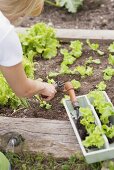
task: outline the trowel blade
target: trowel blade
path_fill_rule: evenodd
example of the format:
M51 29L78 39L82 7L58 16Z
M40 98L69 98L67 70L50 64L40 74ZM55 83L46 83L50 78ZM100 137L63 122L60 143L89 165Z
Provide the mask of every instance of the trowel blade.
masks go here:
M72 118L77 119L78 119L79 115L79 113L77 113L77 110L74 110L71 112Z

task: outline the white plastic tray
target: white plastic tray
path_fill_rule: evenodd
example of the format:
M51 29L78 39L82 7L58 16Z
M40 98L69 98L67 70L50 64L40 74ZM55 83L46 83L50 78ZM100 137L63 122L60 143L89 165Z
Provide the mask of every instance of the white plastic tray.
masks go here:
M65 108L67 113L73 129L79 143L80 147L87 162L88 163L92 163L101 161L110 159L114 158L114 143L110 144L109 143L107 138L104 134L103 136L105 143L104 147L101 149L97 149L93 150L93 149L86 150L82 143L82 141L79 134L77 127L76 127L74 119L71 113L75 110L74 109L70 100L71 99L64 99L63 102ZM77 99L79 103L80 107L87 107L87 106L91 109L93 114L95 118L95 123L100 127L101 127L101 123L94 108L90 102L87 96L88 95L81 95L83 96L78 96ZM104 95L106 99L106 101L110 102L112 104L107 94L105 93L107 92L103 92ZM112 117L111 118L111 123L114 124L114 116Z

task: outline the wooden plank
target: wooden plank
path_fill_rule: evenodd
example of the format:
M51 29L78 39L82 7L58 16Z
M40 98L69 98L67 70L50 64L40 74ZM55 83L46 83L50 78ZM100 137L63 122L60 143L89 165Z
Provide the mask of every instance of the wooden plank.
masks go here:
M1 147L7 148L7 147L3 139L4 139L3 135L10 132L16 132L22 135L22 136L25 140L20 149L17 149L22 151L39 152L43 152L46 154L50 153L54 155L56 157L68 157L77 152L80 152L79 144L78 143L75 135L74 134L73 130L69 121L65 121L51 120L39 118L16 118L0 117L0 145ZM5 145L3 146L1 146L1 145ZM16 147L15 150L17 150Z
M63 41L64 42L66 42L77 39L89 39L98 40L96 39L103 40L114 40L114 31L112 30L95 30L79 29L54 29L56 30L56 34L57 38ZM24 33L27 28L24 28L20 27L15 29L17 30L15 31L19 32Z
M78 29L58 29L57 31L56 29L56 34L59 39L63 39L62 40L67 42L68 41L74 40L77 39L89 39L98 40L96 39L103 40L114 40L114 31L112 30L94 30Z

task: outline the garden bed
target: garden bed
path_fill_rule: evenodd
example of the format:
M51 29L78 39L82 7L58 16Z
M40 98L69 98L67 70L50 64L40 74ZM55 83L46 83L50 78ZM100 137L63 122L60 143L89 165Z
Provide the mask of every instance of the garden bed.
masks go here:
M58 157L68 157L77 151L80 151L79 146L76 139L69 121L67 116L66 111L61 101L64 96L61 88L57 93L53 100L49 102L53 107L50 109L41 108L39 101L34 97L28 100L30 104L28 108L20 108L13 111L9 106L5 107L1 106L0 116L1 124L0 122L1 128L1 134L0 136L2 141L4 134L14 131L22 135L25 140L22 150L26 151L42 151L45 153L52 153ZM111 40L103 40L102 37L98 33L99 40L92 40L92 35L90 42L81 38L78 42L74 37L74 41L72 45L76 45L77 50L76 50L78 57L74 63L69 65L69 66L66 70L68 73L70 67L71 71L72 69L72 74L60 74L52 79L56 80L54 81L59 81L63 82L70 81L75 79L81 83L81 87L75 91L77 96L86 95L89 91L97 89L96 85L103 81L103 71L109 66L113 68L113 52L112 55L112 64L109 63L109 54L112 54L109 51L109 45L111 50L113 50L113 43L111 47L110 45L113 41L111 36ZM44 59L43 56L44 53L40 54L34 58L35 64L35 79L41 78L45 81L47 81L47 76L50 71L55 72L59 72L61 69L61 64L63 61L63 53L67 53L63 50L64 51L60 51L60 49L68 49L70 56L71 49L70 44L72 42L61 41L61 45L58 49L56 57L49 60ZM114 82L114 76L112 76L110 81L105 79L106 86L106 91L114 106L114 98L113 94L114 90L113 86ZM79 65L82 66L86 65L86 70L83 71L83 75L79 74L76 69ZM91 70L90 67L93 67L93 75L89 75ZM35 26L41 28L41 26L45 27L43 24ZM96 51L97 45L91 43L98 43L99 47ZM29 41L30 37L34 40L33 35L28 38L28 34L27 37ZM37 49L38 43L36 46L37 40L34 45ZM95 48L94 50L90 48L91 46ZM88 68L89 68L88 72L84 75ZM68 62L71 62L71 56ZM58 148L60 148L61 146L61 153ZM71 52L75 54L75 50ZM7 118L11 116L13 118ZM47 119L53 119L51 120L45 120ZM86 32L83 33L86 35ZM29 71L30 76L31 72ZM49 33L45 35L49 35ZM22 38L24 37L22 34Z
M107 49L110 44L113 41L109 40L95 40L90 42L96 42L100 44L100 49L104 52L104 56L99 56L96 52L92 51L88 46L85 40L81 41L84 43L83 49L83 53L82 56L70 67L73 68L79 65L83 65L86 60L92 55L94 59L98 59L98 57L101 61L101 64L92 64L90 65L94 67L94 75L89 77L81 78L80 75L60 75L55 78L55 80L64 81L70 81L73 79L80 81L81 85L80 89L76 91L76 96L87 94L90 90L94 90L99 82L102 81L103 77L102 70L106 68L107 66L108 59L108 55L109 53ZM1 105L0 115L2 116L15 117L19 117L38 118L54 119L61 120L68 120L68 118L66 114L66 112L63 106L60 102L64 95L64 93L62 92L58 92L55 97L50 103L52 104L52 109L47 110L39 107L39 103L34 99L29 99L30 103L30 107L25 109L18 110L15 112L11 109L7 107L2 107ZM41 78L45 81L47 81L46 78L49 72L52 71L57 71L60 69L60 65L63 59L62 53L61 55L59 51L58 52L57 57L54 58L50 60L45 60L39 57L35 59L36 64L35 67L36 69L35 74L35 78ZM106 91L112 102L114 105L114 94L113 96L114 89L114 85L113 87L114 81L114 77L112 77L111 81L106 81L107 86ZM63 43L62 46L66 48L68 47L69 49L69 44Z

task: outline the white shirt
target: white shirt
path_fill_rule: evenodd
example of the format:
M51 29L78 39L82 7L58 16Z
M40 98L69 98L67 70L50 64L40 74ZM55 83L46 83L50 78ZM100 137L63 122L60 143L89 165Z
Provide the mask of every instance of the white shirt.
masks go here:
M17 32L16 34L15 29L13 25L11 25L11 24L7 18L3 15L1 11L0 12L0 65L3 66L13 66L21 62L22 62L22 58L23 54L21 44L18 37Z

